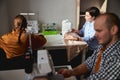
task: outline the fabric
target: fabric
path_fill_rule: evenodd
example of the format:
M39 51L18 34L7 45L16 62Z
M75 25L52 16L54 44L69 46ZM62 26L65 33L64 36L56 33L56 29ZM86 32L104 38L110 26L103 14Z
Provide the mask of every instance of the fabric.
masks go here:
M91 75L86 79L89 80L118 80L116 79L120 80L120 40L119 40L113 44L106 49L102 54L101 59L99 70L97 73L94 73L95 66L96 62L95 62L97 58L98 54L99 51L102 46L99 46L97 50L95 50L92 56L87 59L84 63L87 67L89 70L90 72L91 70Z
M67 55L68 61L70 61L80 54L80 52L84 51L82 50L86 51L88 46L86 42L84 41L74 41L70 40L66 42L67 51ZM84 52L84 54L85 54L85 53Z
M87 42L89 46L89 49L93 50L96 49L96 48L98 45L97 39L94 37L95 33L94 26L94 21L92 22L88 22L86 21L82 28L81 30L80 28L80 35L81 35L85 36L83 38L83 40Z
M29 43L28 36L26 33L27 32L23 32L21 35L21 40L20 38L21 42L19 45L18 40L18 36L19 32L13 30L13 31L4 35L0 38L0 48L4 50L6 54L6 56L8 59L14 57L23 55L28 47L29 47ZM31 36L32 42L32 47L33 49L37 49L44 45L46 43L46 39L41 35L36 35L32 34Z
M66 45L67 53L67 57L69 62L70 61L80 54L84 49L84 52L88 51L87 50L88 44L84 41L77 40L80 36L78 34L71 32L68 33L66 33L64 37L64 41Z

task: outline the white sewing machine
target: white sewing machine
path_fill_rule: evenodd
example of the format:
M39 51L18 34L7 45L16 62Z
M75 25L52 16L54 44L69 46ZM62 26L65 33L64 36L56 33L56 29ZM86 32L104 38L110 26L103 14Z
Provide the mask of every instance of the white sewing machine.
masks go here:
M51 56L49 55L47 50L38 50L37 55L37 66L39 71L41 75L45 75L52 72L53 73L55 73L53 62Z
M53 62L52 58L48 52L47 50L38 50L37 55L37 67L39 72L38 76L47 76L51 78L51 80L54 80L52 79L57 80L64 80L64 79L63 75L57 74L56 74Z

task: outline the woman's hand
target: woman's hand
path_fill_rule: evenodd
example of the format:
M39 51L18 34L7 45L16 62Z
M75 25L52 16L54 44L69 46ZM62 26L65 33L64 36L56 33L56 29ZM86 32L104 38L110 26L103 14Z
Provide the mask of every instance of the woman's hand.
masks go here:
M73 40L78 41L82 41L82 38L78 35L75 33L69 32L65 34L64 39L67 40L72 40L75 41Z
M77 40L77 36L76 38L75 33L69 32L64 35L64 39L69 40Z
M79 30L73 29L72 28L71 32L79 34Z
M65 34L64 39L69 40L77 40L77 37L73 37L75 36L69 34Z

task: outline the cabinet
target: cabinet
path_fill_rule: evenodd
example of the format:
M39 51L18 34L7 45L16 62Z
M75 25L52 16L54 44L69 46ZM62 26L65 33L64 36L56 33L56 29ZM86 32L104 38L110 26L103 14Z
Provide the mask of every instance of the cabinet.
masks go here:
M116 14L120 17L120 9L119 11L120 7L120 0L114 0L116 1L112 0L108 0L108 1L107 5L108 3L107 8L107 12L112 12Z

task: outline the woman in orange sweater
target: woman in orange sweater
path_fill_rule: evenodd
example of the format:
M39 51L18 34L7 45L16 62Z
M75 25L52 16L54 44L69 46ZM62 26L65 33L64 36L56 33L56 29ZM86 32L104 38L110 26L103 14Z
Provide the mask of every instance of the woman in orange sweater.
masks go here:
M17 15L14 19L14 26L12 31L11 32L4 35L0 37L0 55L2 55L2 56L7 58L8 59L9 59L19 56L23 55L27 49L30 45L29 44L29 37L27 33L26 32L27 25L27 21L25 17L22 15ZM32 49L38 49L42 47L46 42L46 38L42 35L36 35L31 33L31 35L30 33L31 37Z

